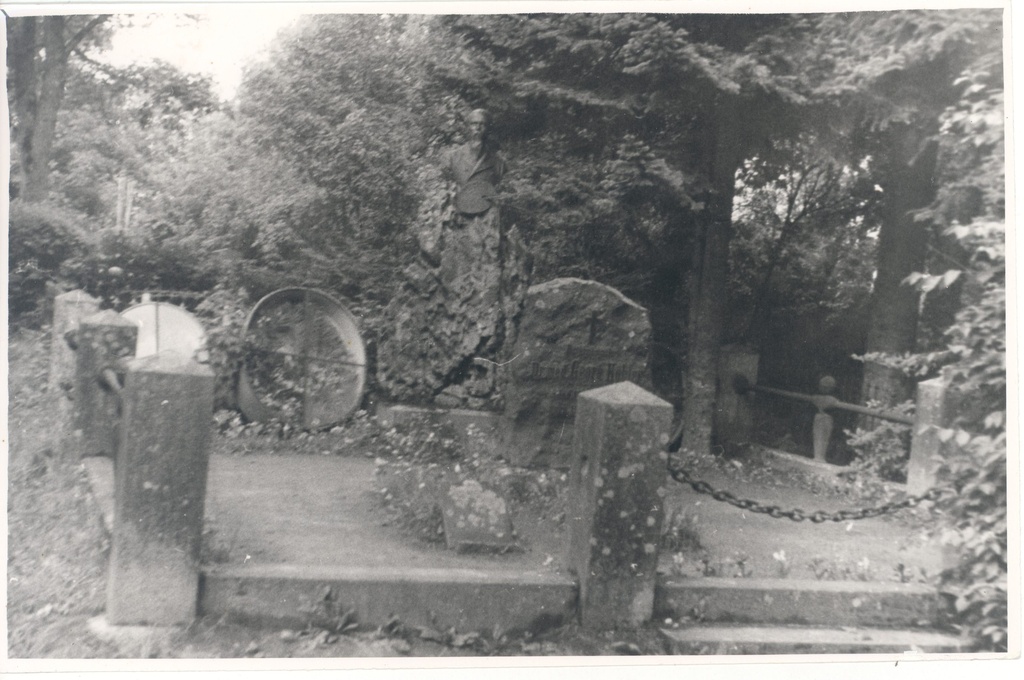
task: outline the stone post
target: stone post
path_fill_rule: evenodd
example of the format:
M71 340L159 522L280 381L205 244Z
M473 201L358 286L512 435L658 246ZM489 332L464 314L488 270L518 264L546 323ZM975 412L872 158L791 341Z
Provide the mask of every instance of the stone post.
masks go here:
M75 353L63 338L68 331L77 329L81 320L99 311L99 301L82 290L75 290L55 296L53 313L48 380L48 392L52 395L56 394L62 396L71 389L75 368Z
M115 507L107 595L107 619L110 624L170 625L190 622L195 617L198 597L198 574L211 426L214 378L211 370L176 352L166 352L129 361L121 396L123 405L123 424L115 471Z
M822 411L815 414L813 421L812 430L813 456L815 461L823 462L827 462L827 452L834 426L834 420L832 416Z
M949 427L953 416L954 407L948 381L940 377L918 383L917 390L915 421L913 427L911 448L907 473L907 490L910 495L920 495L932 487L936 481L936 473L939 463L937 459L943 451L944 445L939 438L938 429Z
M114 456L118 442L119 404L117 395L99 381L100 373L109 368L121 373L124 360L134 355L139 327L111 310L105 310L82 320L75 335L77 350L74 388L76 437L72 444L80 456L92 456L99 455Z
M814 417L812 429L813 457L815 461L826 462L828 449L834 427L834 418L820 407L817 403L819 410ZM818 394L826 396L832 396L836 388L836 380L831 376L825 375L818 382Z
M750 440L753 424L752 400L754 396L752 390L742 394L735 389L736 376L740 376L746 380L748 385L757 385L759 355L748 347L741 345L722 346L719 360L718 385L714 423L716 435L719 441L727 442L742 443Z
M570 482L569 516L570 534L568 564L580 581L579 618L583 627L601 629L641 625L653 616L654 590L667 480L665 447L668 441L673 413L673 406L632 383L622 382L578 394Z
M82 319L96 313L99 308L99 301L81 290L75 290L55 296L52 321L47 389L55 418L61 429L59 447L61 456L67 459L74 456L76 445L74 434L75 427L72 422L73 414L73 389L75 377L76 356L74 351L65 340L65 334L78 328Z

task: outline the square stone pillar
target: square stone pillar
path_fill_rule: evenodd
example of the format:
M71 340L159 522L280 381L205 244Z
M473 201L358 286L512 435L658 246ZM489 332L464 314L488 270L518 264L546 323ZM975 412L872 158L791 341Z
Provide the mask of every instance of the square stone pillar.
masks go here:
M56 395L63 397L71 387L74 377L76 360L74 352L65 340L65 334L69 331L77 329L81 320L99 311L99 301L82 290L75 290L55 296L51 334L50 357L47 389L51 396Z
M570 482L569 517L570 542L568 564L580 581L580 622L584 627L602 629L643 624L653 616L654 590L667 480L665 448L668 442L673 414L673 406L632 383L622 382L578 394Z
M915 418L912 433L912 440L907 472L907 492L912 495L921 495L936 484L936 472L945 446L939 438L938 429L949 427L954 414L955 406L949 387L948 381L941 377L919 383L917 387Z
M719 360L718 383L714 416L714 422L716 437L721 442L744 443L750 441L753 425L753 417L752 402L755 394L751 391L742 394L736 390L736 380L737 376L745 380L749 386L757 385L759 354L748 347L740 345L729 345L721 347Z
M107 620L113 624L173 625L191 622L196 615L201 541L208 466L208 448L212 424L214 375L211 370L176 352L164 352L156 355L130 360L123 390L123 423L115 472L115 506L107 597Z
M77 456L77 439L75 435L73 393L76 367L76 354L64 337L67 333L78 329L81 320L96 313L99 309L99 301L80 289L54 296L47 386L48 398L53 409L53 414L60 427L59 453L66 460Z
M120 407L117 395L99 382L100 373L109 367L120 373L125 360L135 355L138 327L112 310L105 310L81 320L76 336L76 367L74 388L75 410L74 425L76 432L71 445L77 449L77 456L114 456L117 448Z

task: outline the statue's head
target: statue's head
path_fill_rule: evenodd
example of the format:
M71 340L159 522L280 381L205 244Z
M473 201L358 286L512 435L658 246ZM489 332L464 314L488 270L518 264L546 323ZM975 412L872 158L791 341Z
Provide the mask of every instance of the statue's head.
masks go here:
M482 140L487 134L490 122L490 115L485 109L475 109L468 114L467 123L469 127L470 137L475 140Z

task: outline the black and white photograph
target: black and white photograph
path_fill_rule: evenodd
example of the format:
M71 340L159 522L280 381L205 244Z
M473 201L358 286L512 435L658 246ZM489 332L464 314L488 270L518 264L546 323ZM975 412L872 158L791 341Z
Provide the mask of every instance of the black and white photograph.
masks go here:
M10 671L205 668L261 670L435 666L487 669L521 664L673 667L673 677L715 663L759 664L834 661L1002 661L1020 656L1019 463L1018 416L1016 336L1013 210L1010 2L921 4L644 2L133 4L1 3L6 29L7 178L6 223L6 661Z

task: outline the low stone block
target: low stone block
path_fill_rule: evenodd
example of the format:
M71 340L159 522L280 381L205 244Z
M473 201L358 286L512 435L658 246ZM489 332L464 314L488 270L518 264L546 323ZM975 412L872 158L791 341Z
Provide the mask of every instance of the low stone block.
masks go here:
M449 488L441 501L446 543L448 548L462 552L475 551L490 551L505 552L517 548L507 502L493 490L485 488L476 480L468 480Z
M354 610L358 625L371 630L397 616L404 625L442 630L504 632L530 631L535 634L573 619L577 597L576 583L567 575L534 572L396 567L385 569L347 568L300 565L253 565L211 568L204 573L200 610L204 616L225 617L252 625L299 628L309 624L329 625L337 612Z
M932 586L888 582L831 581L805 581L782 579L764 579L694 578L682 579L662 578L656 590L656 615L659 619L667 617L677 620L688 617L707 622L742 624L749 623L782 625L912 627L924 624L934 625L943 617L940 597Z
M709 654L723 655L812 654L893 654L957 653L963 651L963 640L956 636L928 630L856 629L836 629L758 626L715 626L701 625L675 630L661 629L672 654L687 656Z

